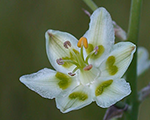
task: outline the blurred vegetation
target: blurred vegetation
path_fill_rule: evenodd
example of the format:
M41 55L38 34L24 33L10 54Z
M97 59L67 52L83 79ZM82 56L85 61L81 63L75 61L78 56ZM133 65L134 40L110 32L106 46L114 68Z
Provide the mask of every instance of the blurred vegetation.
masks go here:
M16 0L0 0L0 66L0 120L66 120L100 120L102 119L106 109L103 109L99 107L94 103L82 109L65 114L63 114L56 108L55 101L51 100L45 99L36 94L20 83L19 78L21 75L35 72L45 67L51 68L45 52L45 39L44 37L45 31L49 29L49 28L57 30L66 31L70 33L79 38L83 35L88 28L89 19L82 10L83 7L91 12L91 10L80 0ZM102 6L106 8L110 13L112 17L123 29L127 30L128 26L129 13L130 5L130 0L95 0L98 6ZM142 16L141 21L140 38L139 45L147 48L150 54L150 11L149 13L150 1L143 1ZM139 120L150 120L150 115L149 113L150 109L150 98L143 102L140 108L140 115ZM139 78L138 87L140 89L148 84L150 80L150 70L143 75Z

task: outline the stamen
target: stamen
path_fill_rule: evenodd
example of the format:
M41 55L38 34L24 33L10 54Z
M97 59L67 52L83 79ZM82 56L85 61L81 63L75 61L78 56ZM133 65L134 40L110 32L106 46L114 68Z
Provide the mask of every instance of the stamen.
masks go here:
M70 76L74 76L76 74L71 72L70 72L68 73Z
M64 43L64 47L68 49L70 46L71 48L71 44L70 41L65 41Z
M77 66L78 66L80 65L76 62L72 60L67 59L69 60L66 59L64 60L61 58L57 59L56 61L58 65L62 65L66 62L67 63L71 63Z
M83 68L85 71L91 70L90 69L94 66L91 64Z
M77 66L72 72L73 73L77 71L77 70L81 68Z
M95 56L97 54L99 49L97 45L94 49L95 51Z
M87 55L89 56L87 56L85 61L86 61L87 64L89 59L94 53L96 55L97 54L99 50L98 46L96 46L92 52Z
M62 59L63 58L60 58L56 60L57 64L59 65L63 65L64 63Z
M77 45L79 48L83 46L87 49L88 47L88 43L86 38L85 37L81 37L79 40Z
M63 44L66 49L69 49L70 53L73 55L74 59L78 62L79 61L76 51L75 53L76 50L71 48L71 44L70 41L65 41L64 44ZM68 61L64 60L66 61L62 60L65 62L72 62L70 60ZM77 52L78 52L78 51L77 50ZM73 64L74 64L74 63L73 62Z

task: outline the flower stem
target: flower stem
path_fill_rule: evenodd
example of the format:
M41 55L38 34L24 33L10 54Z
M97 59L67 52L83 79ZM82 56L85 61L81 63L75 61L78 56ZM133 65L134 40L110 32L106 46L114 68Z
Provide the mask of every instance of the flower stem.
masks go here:
M82 0L88 5L89 9L90 7L92 11L94 11L99 7L91 0Z
M127 72L127 76L126 76L129 83L130 83L132 91L131 95L127 98L127 102L131 107L127 113L126 111L125 118L124 120L137 120L138 118L138 114L139 104L138 99L137 82L137 51L134 56L133 60ZM131 41L132 42L138 46L139 29L140 21L140 17L142 2L142 0L132 0L131 3L131 7L129 23L128 35L127 40Z

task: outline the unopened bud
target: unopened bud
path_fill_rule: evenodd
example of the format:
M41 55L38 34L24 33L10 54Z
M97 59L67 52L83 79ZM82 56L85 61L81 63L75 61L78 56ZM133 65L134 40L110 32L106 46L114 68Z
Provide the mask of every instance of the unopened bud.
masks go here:
M124 105L126 106L123 108L118 108L114 105L110 107L109 107L106 112L104 117L103 120L110 120L114 118L121 118L125 110L126 111L128 109L128 105Z

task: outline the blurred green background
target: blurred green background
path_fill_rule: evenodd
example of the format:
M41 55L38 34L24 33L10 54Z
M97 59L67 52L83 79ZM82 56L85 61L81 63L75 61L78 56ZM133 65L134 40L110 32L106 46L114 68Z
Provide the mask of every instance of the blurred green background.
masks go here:
M62 114L56 107L54 100L45 99L30 90L26 87L19 81L19 77L24 74L31 73L35 72L45 67L52 68L47 58L45 47L45 39L44 37L45 31L49 29L49 28L57 30L66 31L70 33L79 38L83 35L88 28L89 19L81 9L84 8L92 12L83 2L82 0L0 0L0 67L0 120L71 120L102 120L105 110L99 107L94 103L79 110L70 112L66 114ZM110 13L112 17L123 29L127 30L128 26L129 13L130 5L130 0L95 0L98 6L104 6ZM140 35L139 45L147 48L150 53L150 1L148 0L143 1ZM142 104L140 108L140 113L139 120L150 120L150 98L147 98ZM143 75L139 78L138 87L140 89L148 84L150 80L150 70Z

